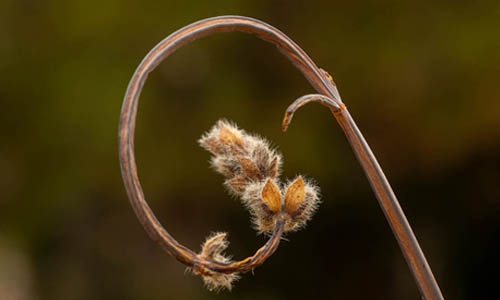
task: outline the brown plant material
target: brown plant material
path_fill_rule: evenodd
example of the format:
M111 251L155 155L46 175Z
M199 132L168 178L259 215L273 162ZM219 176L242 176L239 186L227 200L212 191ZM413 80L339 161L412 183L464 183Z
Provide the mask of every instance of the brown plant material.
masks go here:
M244 192L247 185L247 181L244 176L240 175L238 175L228 179L224 182L226 187L228 188L228 190L234 194L239 195L243 193Z
M262 179L263 175L254 162L249 158L239 156L241 157L237 157L237 158L241 171L247 178L252 179Z
M294 230L303 226L316 208L318 203L317 188L305 181L305 198L292 214L282 211L274 215L260 196L264 182L260 181L252 181L246 173L241 180L238 176L242 175L238 160L234 156L242 155L254 160L262 179L278 179L281 162L281 157L275 154L265 159L265 153L254 151L244 154L243 143L256 144L246 149L266 147L265 141L249 138L246 142L238 129L230 125L222 129L222 134L207 136L203 143L204 147L215 156L211 163L217 171L227 177L225 184L232 193L241 197L245 205L255 213L261 231L273 231L269 240L251 256L239 261L222 263L213 259L205 258L180 244L169 233L160 223L147 203L139 180L134 151L134 135L140 94L148 76L160 62L181 47L199 38L219 32L238 31L252 34L276 46L301 72L319 94L306 95L299 98L287 108L282 124L283 132L287 129L296 110L310 102L319 102L330 110L344 132L366 175L405 258L421 294L424 299L443 299L439 286L399 203L388 181L370 148L343 102L333 79L326 71L317 67L310 57L293 41L279 30L259 20L240 16L222 16L205 19L185 26L164 39L149 52L137 68L129 83L121 110L119 134L119 149L121 170L126 190L132 206L140 222L150 237L171 255L184 264L197 270L228 274L247 272L260 265L276 251L284 230ZM299 201L289 200L289 211L293 209ZM252 178L258 172L249 172ZM259 220L257 214L263 214Z
M255 228L259 233L268 232L272 231L274 227L274 220L276 216L278 216L277 212L272 211L262 196L265 184L265 181L261 181L257 182L254 182L246 187L244 194L240 197L245 207L248 209L252 216L252 222Z
M232 262L230 258L223 253L229 245L229 243L226 238L228 234L224 233L215 233L208 237L202 246L202 250L198 255L199 258L210 260L225 264ZM231 290L234 282L240 278L239 273L235 272L236 273L227 274L211 271L210 269L199 267L195 267L191 269L194 274L202 276L204 283L208 290L217 292L223 289Z
M298 176L288 187L285 194L285 210L290 214L294 213L297 210L304 200L305 196L305 185L302 176Z
M211 159L211 165L217 172L227 177L226 185L233 194L241 197L244 191L245 187L254 182L263 180L265 178L277 178L281 164L281 155L274 150L266 140L258 136L251 135L240 129L234 124L225 120L219 120L213 128L202 136L199 141L200 146L210 152L213 156Z
M288 201L289 214L290 218L286 223L285 230L286 232L299 230L305 226L306 224L312 217L318 208L320 201L319 187L307 180L303 180L302 176L298 176L294 181L289 182L285 190L285 210L287 206Z
M279 188L272 180L268 178L265 183L263 188L262 189L261 193L261 197L267 205L270 210L276 213L277 212L281 209L281 192Z
M282 210L282 204L285 203L285 211L283 212L286 217L285 232L296 230L303 227L312 216L319 203L318 188L310 182L304 182L302 175L284 189L280 188L278 175L282 160L281 155L276 152L265 139L240 129L233 123L220 119L209 131L200 138L199 144L213 154L211 163L215 170L227 178L225 184L231 193L239 197L245 206L251 212L253 225L260 233L272 231L277 217Z

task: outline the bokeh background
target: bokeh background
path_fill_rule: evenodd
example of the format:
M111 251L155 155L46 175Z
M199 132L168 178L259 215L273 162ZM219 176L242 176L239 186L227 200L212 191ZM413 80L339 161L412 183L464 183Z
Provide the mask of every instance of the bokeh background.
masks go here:
M290 235L270 261L241 279L232 292L211 293L205 290L199 278L185 273L182 265L166 254L146 236L129 205L121 179L117 154L117 127L123 95L133 71L150 48L173 31L197 19L224 14L242 14L262 19L290 35L318 64L332 74L345 101L388 176L447 299L493 299L499 297L500 202L500 1L493 1L231 1L126 1L0 0L0 299L419 299L419 294L397 245L364 176L338 125L324 107L314 104L301 109L286 135L279 131L284 108L296 98L313 90L298 71L271 45L243 33L226 33L208 37L182 48L159 67L148 80L140 104L136 137L136 150L139 172L147 198L162 223L178 240L196 250L210 231L228 231L231 244L229 252L239 259L250 254L266 240L251 230L248 213L224 191L221 177L208 168L209 155L195 141L220 118L228 118L249 131L267 136L285 156L284 177L301 173L316 179L322 189L323 203L307 229Z

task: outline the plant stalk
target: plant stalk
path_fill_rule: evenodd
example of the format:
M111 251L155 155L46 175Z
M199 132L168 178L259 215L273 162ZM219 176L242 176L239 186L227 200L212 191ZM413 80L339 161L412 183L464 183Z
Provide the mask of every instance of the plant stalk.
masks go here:
M340 110L332 111L345 134L356 156L362 167L375 194L381 208L389 224L398 243L421 293L425 299L433 300L444 299L428 263L400 205L383 171L346 107L342 106Z

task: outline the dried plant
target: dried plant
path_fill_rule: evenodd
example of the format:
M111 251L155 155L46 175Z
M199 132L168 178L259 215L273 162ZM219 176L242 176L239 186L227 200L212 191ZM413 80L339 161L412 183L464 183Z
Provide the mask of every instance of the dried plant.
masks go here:
M238 16L222 16L198 21L180 29L163 40L148 53L136 70L129 84L122 107L119 132L119 149L122 174L131 204L139 220L151 238L167 252L192 269L193 273L202 275L207 287L212 290L223 288L229 289L241 273L247 272L260 265L276 251L283 233L301 228L316 209L318 201L318 192L315 186L300 176L285 184L280 184L278 179L281 162L281 156L271 149L265 140L248 134L227 122L221 121L200 140L201 145L213 154L212 164L217 171L226 177L225 184L231 193L239 197L252 214L257 231L270 233L269 240L252 256L239 261L232 261L222 253L228 246L225 233L219 233L209 237L203 245L201 253L197 254L176 241L157 220L145 199L138 177L134 151L134 135L139 97L148 75L159 63L180 47L194 40L217 32L238 31L250 33L273 44L298 68L319 94L306 95L296 100L286 111L282 126L285 132L297 109L310 102L318 102L328 108L339 123L363 169L405 258L423 299L444 299L428 263L391 187L371 150L343 102L332 78L327 72L317 67L308 55L287 36L275 28L259 20Z
M197 256L202 259L216 261L220 263L227 264L232 262L230 257L226 256L223 252L228 248L229 244L226 238L228 234L224 233L214 233L206 239L202 246L202 250ZM202 276L204 282L207 288L211 291L218 291L224 288L230 290L231 290L234 282L239 279L239 274L235 272L235 273L226 274L212 271L210 269L193 267L192 271L194 274Z
M280 184L279 173L282 162L282 156L270 146L269 142L259 136L249 134L228 121L221 120L199 140L199 144L213 155L211 159L211 164L214 169L226 178L224 183L230 193L240 198L245 207L250 211L255 228L261 233L272 233L277 224L281 224L280 232L286 232L300 229L311 218L319 203L319 188L311 183L303 180L302 176L298 176L296 179L285 184ZM228 265L236 263L223 253L229 244L226 238L226 233L217 233L208 237L202 247L201 252L197 255L197 259ZM223 288L231 290L233 282L239 279L239 270L229 273L218 272L202 266L194 265L191 269L193 273L202 276L204 282L208 289L218 291Z
M260 232L271 232L278 217L279 213L284 213L285 223L284 232L292 231L301 228L311 218L319 203L319 188L309 181L304 181L302 176L298 176L296 179L285 184L281 184L278 177L282 161L281 155L271 148L269 142L258 136L249 134L226 121L221 120L199 140L200 145L212 154L211 164L215 170L226 177L225 184L230 192L241 199L246 208L250 211L256 229Z

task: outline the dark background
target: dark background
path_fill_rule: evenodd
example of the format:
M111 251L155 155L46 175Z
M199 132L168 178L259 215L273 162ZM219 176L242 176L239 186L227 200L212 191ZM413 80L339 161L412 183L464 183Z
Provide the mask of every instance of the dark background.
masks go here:
M268 137L284 154L284 177L300 173L316 179L324 197L319 211L304 231L291 234L268 263L242 278L232 292L211 293L205 290L199 277L183 273L185 267L166 254L146 236L131 209L121 180L117 154L117 129L122 99L132 73L148 50L171 32L197 19L224 14L240 14L259 18L281 29L305 49L315 62L333 75L343 98L389 178L447 299L492 299L498 297L500 238L500 1L263 1L52 1L4 0L0 1L0 299L419 299L419 294L398 247L363 174L339 127L324 106L310 105L300 110L286 135L279 130L283 111L292 100L313 90L294 67L269 44L243 33L217 34L184 47L164 62L148 80L140 104L136 137L137 162L145 194L161 222L179 241L195 250L211 231L229 231L231 244L229 251L236 259L249 255L266 240L251 230L248 213L224 191L221 177L208 168L208 155L195 141L221 117L231 119L247 130Z

